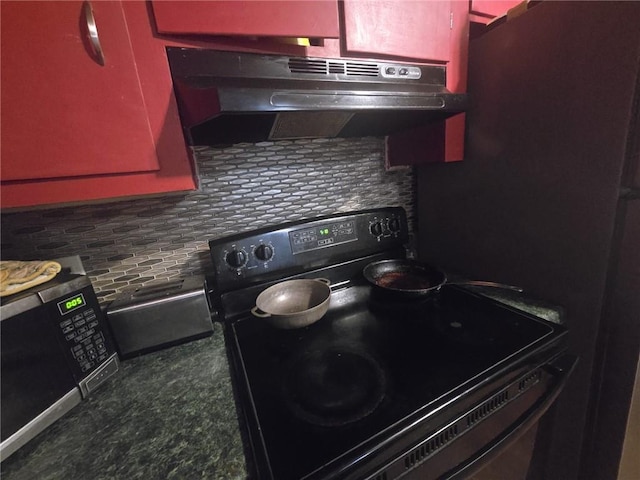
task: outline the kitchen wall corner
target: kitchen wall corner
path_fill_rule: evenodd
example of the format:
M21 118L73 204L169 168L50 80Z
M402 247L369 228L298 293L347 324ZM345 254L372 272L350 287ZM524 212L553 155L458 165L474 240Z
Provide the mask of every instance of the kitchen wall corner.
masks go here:
M195 147L194 152L200 176L201 191L186 194L124 201L98 205L76 206L16 213L3 213L1 219L1 258L20 260L48 259L76 254L80 255L103 305L114 299L119 292L178 277L205 273L211 269L207 240L263 226L339 212L386 206L403 206L407 212L412 233L415 225L415 177L413 169L386 171L384 167L384 139L371 137L354 139L318 139L240 144L224 148Z

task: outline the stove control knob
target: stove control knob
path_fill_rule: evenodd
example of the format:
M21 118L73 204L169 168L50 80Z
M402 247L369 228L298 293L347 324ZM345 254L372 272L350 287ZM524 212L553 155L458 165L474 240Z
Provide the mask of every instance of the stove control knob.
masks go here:
M257 259L262 261L266 261L270 260L273 256L274 252L273 247L269 245L262 244L255 248L254 253Z
M390 219L388 224L389 228L390 231L395 233L396 232L400 231L401 226L400 225L400 220L397 218L394 218Z
M234 268L240 268L246 264L247 260L247 254L242 250L236 250L234 249L225 255L225 260L228 265Z
M371 234L377 237L382 235L383 231L383 227L381 222L377 221L377 222L371 224L370 226L370 230Z

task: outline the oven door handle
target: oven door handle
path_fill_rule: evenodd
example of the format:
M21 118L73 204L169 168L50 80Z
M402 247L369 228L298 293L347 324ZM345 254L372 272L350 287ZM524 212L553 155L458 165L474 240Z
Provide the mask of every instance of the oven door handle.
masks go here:
M514 442L531 428L550 407L564 387L567 379L577 363L578 357L570 354L564 354L543 367L548 372L556 378L552 388L510 426L478 452L463 463L441 476L438 480L463 480L467 479L502 453Z

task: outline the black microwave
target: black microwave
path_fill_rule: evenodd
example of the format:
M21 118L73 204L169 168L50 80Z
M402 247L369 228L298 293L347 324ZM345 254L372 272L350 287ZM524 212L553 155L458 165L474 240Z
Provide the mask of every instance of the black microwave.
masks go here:
M1 425L0 462L5 459L69 411L119 369L118 359L94 290L79 257L56 259L64 268L55 278L45 283L3 299L0 306L1 398Z

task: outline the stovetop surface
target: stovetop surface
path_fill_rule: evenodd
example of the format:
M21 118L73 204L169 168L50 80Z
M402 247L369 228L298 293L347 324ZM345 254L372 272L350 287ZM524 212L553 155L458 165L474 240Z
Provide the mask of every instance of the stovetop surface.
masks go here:
M378 436L382 438L411 416L426 414L525 350L533 347L555 331L552 325L457 287L446 286L426 299L394 301L377 295L367 285L356 285L333 292L331 309L321 320L303 329L279 330L250 315L241 316L230 324L250 399L269 460L272 476L277 479L302 478L338 457L358 454L358 446Z
M400 456L468 410L478 406L507 383L528 375L555 354L563 329L460 288L447 285L434 295L416 300L378 295L381 291L367 284L362 272L368 263L382 259L406 258L409 235L407 213L397 206L341 213L258 229L209 241L214 270L211 283L212 299L224 322L236 385L259 478L283 480L296 479L359 478L378 471L382 464ZM287 279L323 277L332 282L331 308L321 320L303 329L279 330L249 313L261 290Z

